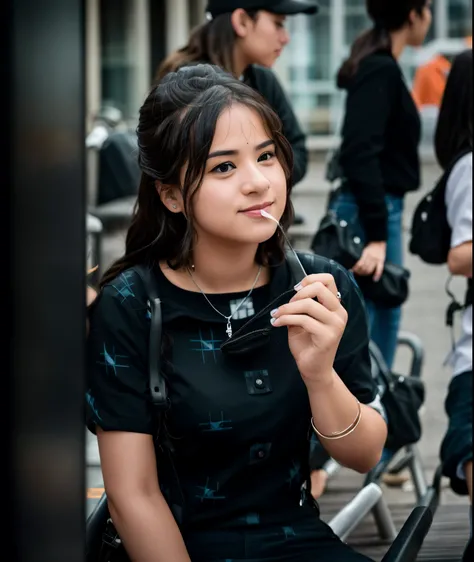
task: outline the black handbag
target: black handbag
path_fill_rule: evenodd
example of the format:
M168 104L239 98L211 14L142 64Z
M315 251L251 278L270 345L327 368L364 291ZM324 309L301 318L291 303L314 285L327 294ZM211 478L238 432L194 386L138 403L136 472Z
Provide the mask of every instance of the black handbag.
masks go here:
M417 376L404 376L393 373L389 370L378 347L371 341L369 345L370 353L377 380L383 388L382 392L381 401L386 411L388 423L388 434L385 447L394 453L403 447L418 442L421 437L422 430L419 412L425 398L425 389L423 381Z
M322 219L311 243L311 249L314 253L333 260L349 270L355 265L362 255L364 244L360 235L351 223L338 218L334 211L329 210ZM384 308L393 308L401 306L409 296L409 271L405 268L389 262L385 262L382 276L378 282L374 282L372 276L354 276L365 298L372 301L377 306ZM333 198L337 195L333 194Z

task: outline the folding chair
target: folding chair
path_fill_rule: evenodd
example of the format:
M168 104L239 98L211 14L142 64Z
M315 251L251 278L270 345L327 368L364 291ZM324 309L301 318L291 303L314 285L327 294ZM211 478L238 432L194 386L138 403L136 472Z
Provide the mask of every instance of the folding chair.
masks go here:
M415 562L424 540L431 526L439 500L441 471L438 470L431 485L420 502L414 508L398 534L395 534L393 542L381 562ZM359 491L359 492L328 524L343 541L356 528L374 505L382 499L382 490L376 483L370 483ZM109 515L106 494L103 495L98 504L87 520L86 525L86 562L96 562L101 546ZM107 533L104 538L111 547L120 546L121 542L117 535Z
M380 538L386 540L394 540L397 535L391 514L381 490L379 486L381 478L384 473L396 474L408 467L416 495L416 501L420 504L424 499L428 489L420 455L417 446L413 444L405 447L390 457L383 460L366 475L362 488L357 496L335 516L330 525L334 525L333 531L343 540L353 531L369 512L372 512ZM407 375L420 378L423 364L424 354L421 341L416 335L406 332L400 332L398 339L398 347L407 347L411 354L411 359ZM369 346L372 362L374 379L378 377L378 367L386 368L384 360L378 347L371 341ZM342 467L333 459L329 459L323 467L330 480ZM381 493L375 492L377 488Z

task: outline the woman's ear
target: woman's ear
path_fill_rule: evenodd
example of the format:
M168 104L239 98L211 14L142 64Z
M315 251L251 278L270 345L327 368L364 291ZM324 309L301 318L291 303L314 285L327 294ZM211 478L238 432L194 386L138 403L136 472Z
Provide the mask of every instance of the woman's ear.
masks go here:
M240 38L245 38L249 31L249 26L252 21L247 12L243 9L240 8L233 11L231 15L231 23L235 33Z
M408 21L408 26L411 27L415 24L417 19L421 17L415 9L413 9L409 12Z
M165 185L156 180L155 185L158 194L163 204L170 212L175 213L182 213L184 210L184 204L182 196L180 189L176 186Z

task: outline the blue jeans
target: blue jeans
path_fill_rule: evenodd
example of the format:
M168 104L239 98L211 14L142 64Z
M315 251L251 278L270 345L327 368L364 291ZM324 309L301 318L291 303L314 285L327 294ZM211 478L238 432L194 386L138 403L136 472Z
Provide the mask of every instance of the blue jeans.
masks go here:
M366 306L369 320L370 336L381 352L389 368L392 368L396 350L399 327L401 319L401 308L386 309L377 307L373 302L366 300ZM386 256L386 261L402 266L403 262L402 231L403 198L387 194L385 198L388 212L388 232ZM352 193L343 192L331 204L330 208L335 212L337 217L350 223L363 241L365 236L359 220L358 206Z

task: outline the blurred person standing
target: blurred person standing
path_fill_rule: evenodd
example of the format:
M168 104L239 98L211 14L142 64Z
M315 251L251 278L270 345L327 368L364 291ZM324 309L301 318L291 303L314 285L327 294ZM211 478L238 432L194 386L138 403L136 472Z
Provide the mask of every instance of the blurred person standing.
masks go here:
M420 167L418 149L421 133L420 116L404 79L398 60L407 46L419 46L423 43L432 21L431 0L366 0L367 13L373 21L373 27L357 38L346 61L342 65L337 76L337 87L347 90L345 113L339 157L343 180L340 192L331 203L331 207L339 218L356 225L365 245L361 258L352 269L359 276L373 276L374 280L380 279L386 260L399 266L403 263L402 240L402 219L404 194L420 187ZM381 308L366 300L372 339L380 349L389 369L393 363L401 315L400 308Z
M435 151L438 162L443 170L449 173L446 183L445 200L448 224L451 230L450 248L447 259L450 274L467 278L467 291L463 311L460 336L448 358L453 374L448 390L445 406L449 421L447 430L441 446L441 457L444 475L448 477L454 492L461 495L469 495L472 510L473 445L472 424L473 407L472 390L473 375L472 366L472 161L472 106L473 84L472 50L467 50L455 58L448 78L437 124L435 139ZM470 541L463 560L472 560L472 545Z
M398 61L407 46L417 47L423 43L432 21L431 0L366 0L367 13L373 22L372 28L362 33L353 44L348 58L343 63L337 74L337 86L347 91L344 120L341 134L342 140L338 156L342 180L341 187L331 199L329 206L339 219L351 224L365 245L360 259L352 269L357 276L373 276L375 281L380 280L386 260L397 265L403 265L402 239L402 218L405 193L420 188L420 170L418 147L421 137L421 121L416 105L406 84ZM380 350L388 367L392 369L397 343L397 338L401 316L401 308L383 308L366 299L371 338ZM315 499L324 492L327 477L323 467L328 457L317 442L313 449L311 481ZM398 486L407 479L403 473L395 476L384 475L384 480Z
M209 0L206 11L208 21L195 29L191 34L188 44L170 55L161 65L157 74L158 79L170 72L187 65L201 63L211 63L220 67L246 83L259 92L270 104L282 121L284 134L292 146L294 157L293 184L298 183L306 175L308 158L306 146L306 137L281 86L271 68L290 40L289 34L284 25L287 16L299 14L315 14L318 9L317 2L310 0Z

